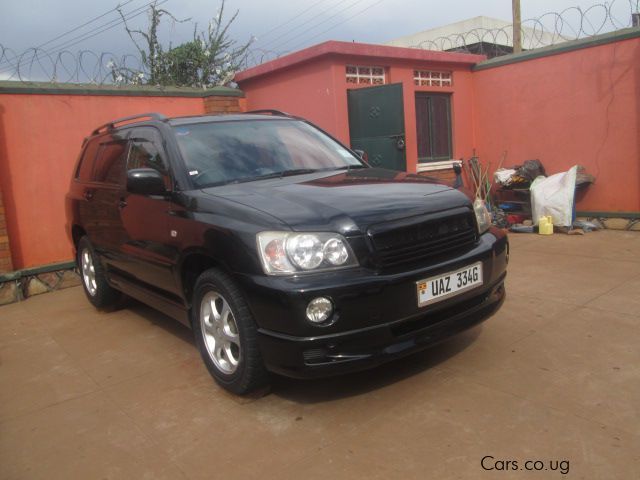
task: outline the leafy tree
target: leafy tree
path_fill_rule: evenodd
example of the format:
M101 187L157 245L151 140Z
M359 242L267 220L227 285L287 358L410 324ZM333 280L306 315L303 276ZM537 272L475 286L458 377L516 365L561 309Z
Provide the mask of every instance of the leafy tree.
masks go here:
M194 26L193 40L174 47L170 44L166 50L158 39L158 28L163 16L169 16L174 21L182 23L190 19L179 20L167 10L158 8L156 3L150 5L149 25L146 31L130 28L122 11L118 10L124 22L126 31L139 52L144 72L129 68L112 67L112 76L115 83L147 84L165 86L189 86L205 88L221 85L228 85L232 80L234 75L245 62L251 40L244 44L238 45L236 41L229 38L228 29L238 16L237 10L228 22L223 21L224 6L223 0L216 16L210 20L206 31L198 31L198 25Z

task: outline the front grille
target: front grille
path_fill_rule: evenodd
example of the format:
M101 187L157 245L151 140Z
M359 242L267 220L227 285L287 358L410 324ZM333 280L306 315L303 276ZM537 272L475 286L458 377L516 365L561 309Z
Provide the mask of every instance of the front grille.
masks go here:
M419 263L432 259L461 252L472 247L477 240L476 228L473 215L467 208L463 212L457 211L451 214L439 215L435 218L423 217L419 219L402 221L379 225L369 229L369 235L373 245L376 262L380 267L386 268L398 266L410 263Z

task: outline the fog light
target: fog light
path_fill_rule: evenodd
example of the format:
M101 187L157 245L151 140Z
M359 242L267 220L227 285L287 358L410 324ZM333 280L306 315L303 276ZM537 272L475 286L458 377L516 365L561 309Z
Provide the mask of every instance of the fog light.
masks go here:
M309 321L315 323L321 323L326 321L331 315L333 311L333 307L332 303L328 298L324 297L319 297L312 300L308 305L306 311L306 315Z

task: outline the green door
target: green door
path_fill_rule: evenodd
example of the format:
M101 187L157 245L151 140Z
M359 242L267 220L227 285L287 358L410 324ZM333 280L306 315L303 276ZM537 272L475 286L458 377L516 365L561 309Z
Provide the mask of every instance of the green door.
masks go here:
M348 98L349 128L352 148L366 151L371 166L406 171L405 144L405 138L402 84L393 84L352 90L347 91Z

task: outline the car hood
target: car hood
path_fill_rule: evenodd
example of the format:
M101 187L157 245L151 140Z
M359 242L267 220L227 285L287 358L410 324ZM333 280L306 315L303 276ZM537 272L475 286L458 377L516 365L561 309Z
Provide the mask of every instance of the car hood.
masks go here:
M223 198L261 211L279 219L295 230L308 231L336 231L347 235L365 232L369 225L464 206L470 206L470 202L466 195L452 188L421 176L382 169L368 168L347 172L331 173L323 172L275 179L263 180L206 188L202 193Z

